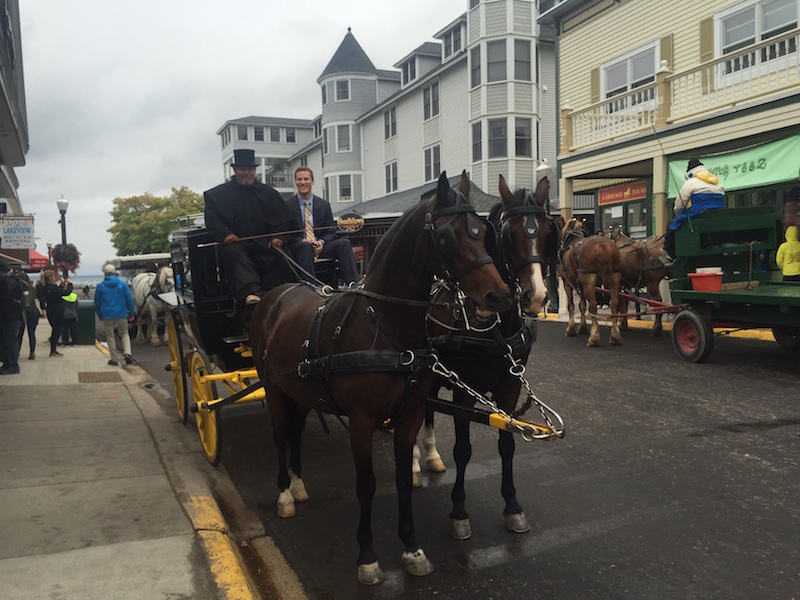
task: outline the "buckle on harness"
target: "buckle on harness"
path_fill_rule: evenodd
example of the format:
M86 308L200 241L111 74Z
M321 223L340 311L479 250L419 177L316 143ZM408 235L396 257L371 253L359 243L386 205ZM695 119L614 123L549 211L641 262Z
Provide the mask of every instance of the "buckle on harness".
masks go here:
M306 379L310 375L311 371L311 364L309 360L304 360L298 364L297 368L297 372L298 376L302 379Z

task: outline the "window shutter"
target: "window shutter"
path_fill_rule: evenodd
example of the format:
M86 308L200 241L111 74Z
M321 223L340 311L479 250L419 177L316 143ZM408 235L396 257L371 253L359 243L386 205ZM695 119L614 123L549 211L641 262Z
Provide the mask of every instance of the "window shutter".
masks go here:
M699 59L701 64L713 60L714 56L714 21L713 16L703 20L699 24L700 37L699 44ZM714 76L713 69L703 69L702 74L702 90L704 94L714 87L713 76Z
M591 80L591 105L600 101L600 68L596 68L591 71L590 82Z
M700 22L699 26L700 34L700 62L703 63L713 59L714 57L714 22L713 17L710 17Z
M660 61L666 60L670 70L674 71L675 67L673 63L673 34L670 34L660 39ZM656 64L656 70L660 69L660 64Z

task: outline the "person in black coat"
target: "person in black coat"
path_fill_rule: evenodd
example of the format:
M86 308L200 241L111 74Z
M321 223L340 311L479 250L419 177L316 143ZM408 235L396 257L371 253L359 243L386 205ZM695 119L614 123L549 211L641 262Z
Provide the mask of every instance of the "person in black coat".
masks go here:
M234 298L245 299L247 304L255 304L266 291L281 284L298 280L280 252L290 253L290 247L300 239L294 216L279 193L271 187L255 180L255 154L253 150L240 149L234 151L234 178L205 192L205 224L211 239L219 243L219 249L224 271Z
M300 229L304 231L303 239L292 247L297 259L298 264L310 274L315 277L314 261L315 257L338 259L341 278L346 284L358 281L359 277L350 241L337 235L330 203L312 193L314 178L310 168L301 166L295 170L295 184L299 192L286 201L293 213ZM306 202L310 203L310 225L305 225L305 206Z
M52 334L50 338L50 357L59 357L63 355L57 351L57 346L63 327L64 302L61 297L67 296L73 292L73 286L68 277L62 282L58 283L58 272L51 270L46 270L44 274L45 285L42 291L42 295L39 299L42 307L46 312L48 320L52 328Z
M18 361L20 347L18 334L23 321L22 294L19 280L11 271L10 265L7 261L0 259L0 360L4 361L0 370L0 374L13 374L21 372Z

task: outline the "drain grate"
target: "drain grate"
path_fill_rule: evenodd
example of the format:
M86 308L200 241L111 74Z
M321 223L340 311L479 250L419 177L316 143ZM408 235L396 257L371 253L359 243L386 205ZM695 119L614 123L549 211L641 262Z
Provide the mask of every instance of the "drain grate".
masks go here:
M102 372L78 372L79 383L90 383L123 382L121 375L117 372L106 371Z

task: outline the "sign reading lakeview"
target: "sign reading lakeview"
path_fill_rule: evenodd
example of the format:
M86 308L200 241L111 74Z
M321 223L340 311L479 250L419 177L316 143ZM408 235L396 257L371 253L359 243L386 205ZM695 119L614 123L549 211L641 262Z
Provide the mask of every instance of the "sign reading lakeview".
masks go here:
M2 216L0 219L0 238L2 241L2 247L8 249L22 249L35 248L34 231L34 224L33 217L17 216Z

